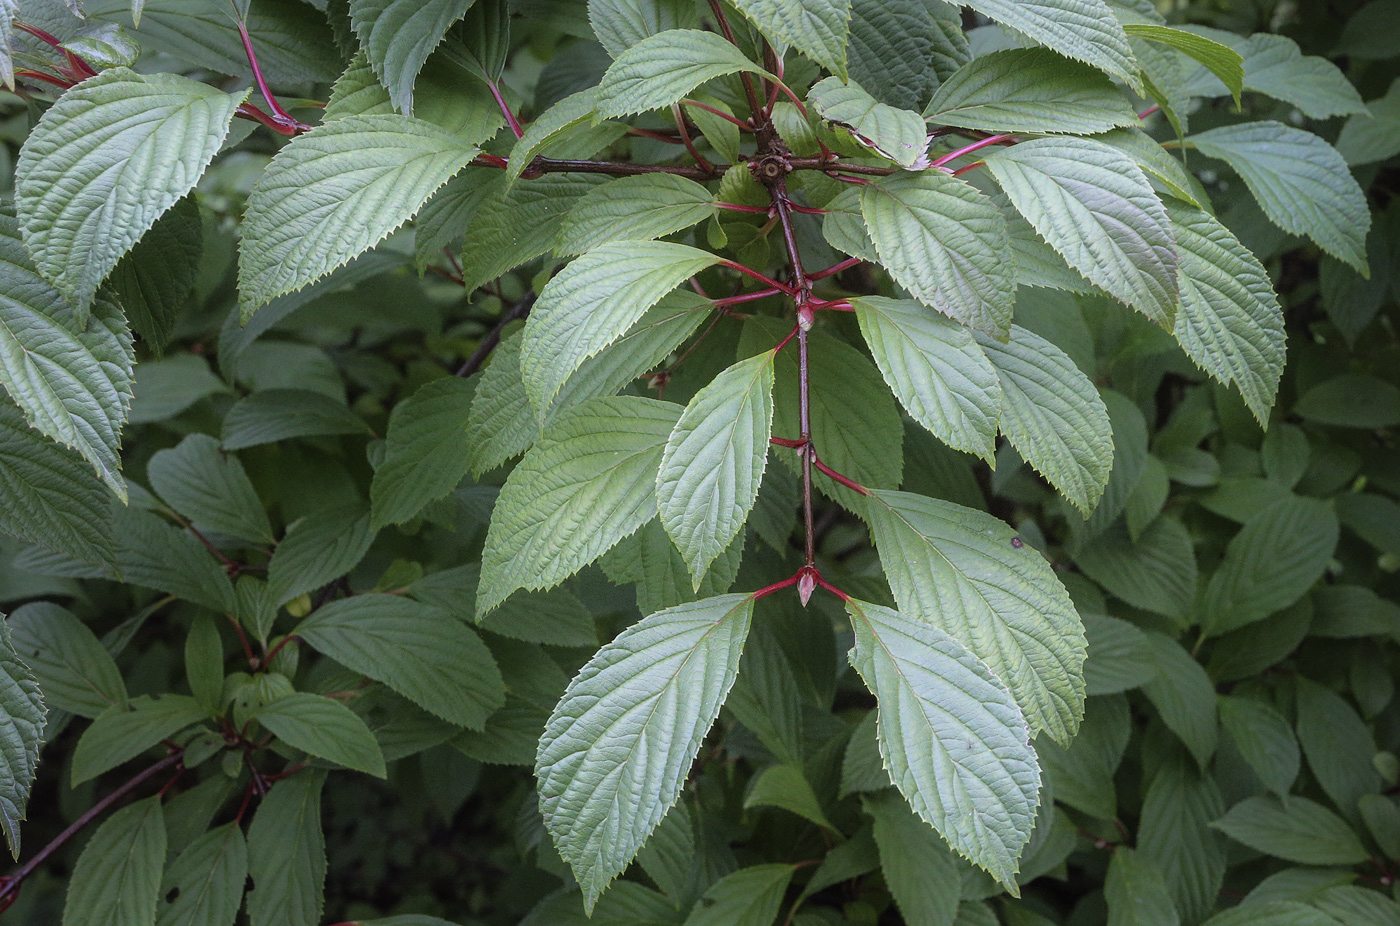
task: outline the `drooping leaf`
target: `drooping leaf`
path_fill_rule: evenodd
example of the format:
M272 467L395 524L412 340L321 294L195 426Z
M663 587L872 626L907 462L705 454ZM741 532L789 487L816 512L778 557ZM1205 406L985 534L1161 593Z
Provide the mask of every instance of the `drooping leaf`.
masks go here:
M1190 31L1152 23L1129 23L1124 26L1125 31L1131 38L1140 38L1166 46L1187 55L1205 67L1221 80L1238 105L1245 75L1241 55L1229 46Z
M773 414L774 353L770 351L732 365L697 393L678 420L665 445L656 478L656 496L661 523L686 560L696 589L710 566L740 532L757 497L767 459Z
M453 377L445 377L425 385L394 407L387 432L385 458L375 473L370 492L373 512L371 527L377 529L412 518L427 504L452 490L469 469L474 440L468 429L468 420L475 389L473 382Z
M1176 246L1165 210L1139 166L1125 153L1095 140L1071 138L1043 138L1024 142L986 155L987 165L1014 206L1070 266L1123 302L1138 309L1163 327L1170 326L1178 298Z
M234 451L295 438L307 438L338 435L369 435L369 429L362 418L344 404L320 392L302 389L263 389L244 397L231 407L222 422L221 445L225 451Z
M272 543L273 532L262 504L238 459L223 452L215 438L200 433L186 438L175 448L157 452L147 465L147 475L155 492L172 508L198 526L257 544Z
M161 215L190 190L221 147L236 109L249 91L231 95L176 74L140 74L120 66L103 72L69 91L46 112L22 148L16 171L16 205L25 242L37 268L73 306L75 322L81 327L100 283Z
M1044 48L1002 50L974 59L942 83L925 110L925 116L936 123L993 132L1043 132L1077 134L1093 134L1139 123L1123 94L1105 74Z
M47 711L39 680L18 651L9 622L0 619L0 823L14 859L18 860L21 846L20 824L26 817L26 808L39 759L39 751L44 739Z
M572 262L545 286L525 326L519 364L527 393L541 420L563 384L582 363L616 341L658 301L687 278L719 261L719 257L689 246L665 242L616 242L595 248Z
M1188 141L1207 156L1224 160L1242 177L1268 218L1283 230L1310 238L1326 251L1366 275L1368 271L1365 243L1371 221L1364 195L1339 153L1316 135L1272 120L1219 127L1190 137Z
M1346 822L1320 804L1299 795L1290 795L1285 802L1273 796L1259 795L1236 804L1215 826L1231 838L1261 852L1301 864L1351 866L1365 861L1367 853L1356 834Z
M182 309L193 292L204 251L202 216L194 195L188 195L175 203L118 263L107 282L133 329L155 354L160 355L166 347Z
M343 704L330 698L304 692L297 692L285 696L258 710L255 716L259 723L289 746L320 758L381 778L386 777L383 753L365 721Z
M273 298L305 287L377 244L420 210L430 196L474 157L478 149L463 138L429 123L398 115L349 116L320 126L288 143L263 173L250 196L243 224L239 258L240 304L244 321Z
M181 852L167 868L163 879L156 926L228 926L233 923L241 903L248 871L247 844L240 824L236 821L204 833Z
M967 329L937 316L917 302L870 296L852 300L864 338L887 383L912 417L951 448L973 453L990 463L1002 405L1002 391L995 368Z
M1086 648L1082 627L1068 596L1042 555L1020 541L1011 527L985 513L908 493L876 490L867 514L894 596L904 614L947 632L986 664L1015 697L1033 732L1048 731L1055 740L1066 743L1077 727L1082 711L1084 692L1082 669Z
M623 51L608 69L598 87L593 101L598 115L604 118L615 118L671 106L706 81L740 72L767 74L764 70L749 60L732 44L719 35L694 29L671 29L645 38ZM583 108L584 100L580 98L574 105L578 108L560 112L561 118Z
M1325 686L1306 678L1299 678L1297 692L1297 732L1300 745L1315 779L1343 816L1355 826L1361 821L1358 803L1363 796L1380 791L1381 781L1375 762L1377 748L1371 731L1355 710L1344 698Z
M843 82L835 77L827 77L813 86L808 95L809 102L824 119L846 126L864 144L908 170L926 164L928 141L926 125L916 112L897 108L878 101L854 82Z
M1023 456L1087 517L1100 498L1109 479L1113 462L1113 435L1105 404L1087 377L1066 354L1048 340L1020 326L1013 326L1006 344L983 337L980 345L998 374L1002 395L1000 429Z
M1387 160L1400 152L1400 81L1393 81L1386 95L1367 104L1367 112L1359 113L1348 119L1336 141L1335 147L1350 166L1355 167Z
M1142 91L1138 67L1123 29L1104 0L978 0L967 4L978 12L1021 32L1033 40L1059 53L1082 61L1123 80L1136 91Z
M1143 690L1168 728L1180 738L1201 768L1205 769L1218 744L1217 698L1214 685L1202 666L1177 642L1161 633L1147 633L1148 642L1159 668L1158 674L1142 686Z
M132 804L116 812L100 826L88 842L74 867L63 913L62 926L147 926L154 921L166 850L167 839L160 796L156 795Z
M324 605L299 624L295 632L305 643L354 671L384 683L437 716L462 726L479 730L489 715L504 702L504 685L492 655L478 636L456 619L436 609L402 597L382 594L365 594Z
M412 114L414 99L414 82L428 57L442 40L453 23L462 18L474 0L351 0L349 6L351 22L376 74L388 91L395 107L402 113Z
M1285 342L1282 313L1270 279L1262 265L1221 223L1204 211L1174 201L1165 203L1178 246L1180 301L1173 332L1181 346L1200 367L1222 383L1235 385L1257 419L1264 424L1275 398L1285 362Z
M880 606L852 599L846 603L857 641L849 658L879 703L877 734L881 753L893 781L920 817L939 831L955 851L991 873L1014 894L1019 892L1015 879L1018 858L1030 837L1038 802L1040 772L1021 713L1010 694L969 650L935 627Z
M536 769L545 824L584 890L585 906L590 910L610 881L625 868L678 796L687 773L734 680L752 616L752 598L742 595L728 595L683 605L651 615L623 632L594 656L571 683L552 714L539 747ZM633 808L624 818L617 815L617 806Z
M1044 771L1052 783L1055 800L1100 819L1111 819L1116 817L1118 805L1114 776L1123 758L1132 729L1132 721L1126 699L1119 697L1090 697L1086 704L1085 716L1079 732L1067 750L1052 743L1038 742L1037 749ZM1093 658L1091 625L1091 664Z
M656 516L656 477L664 446L681 413L679 407L648 399L626 397L589 400L561 415L509 477L495 508L482 557L482 581L477 600L478 613L486 614L518 588L543 589L557 584Z
M254 888L248 895L247 912L252 926L300 926L320 922L324 903L324 884L327 865L321 822L321 793L326 777L325 771L307 769L276 783L258 807L248 831L248 869Z
M122 310L108 298L96 299L90 315L73 311L63 297L36 272L21 240L19 223L7 211L0 211L0 382L34 429L73 449L90 462L101 479L120 497L126 497L126 485L120 474L119 442L132 390L134 350Z
M1004 337L1010 324L1015 293L1014 266L1003 218L988 198L966 182L939 171L930 170L912 174L899 174L862 188L859 205L880 260L898 282L922 302L960 322L996 337Z
M117 511L113 526L116 542L116 564L125 583L161 590L218 612L227 613L234 608L234 591L230 581L220 564L202 542L188 531L169 523L153 512L130 508Z

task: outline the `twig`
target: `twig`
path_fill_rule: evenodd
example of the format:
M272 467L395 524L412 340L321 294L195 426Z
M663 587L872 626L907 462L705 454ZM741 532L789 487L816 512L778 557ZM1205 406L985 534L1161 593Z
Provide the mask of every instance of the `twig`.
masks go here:
M500 342L505 328L512 322L526 317L539 297L532 291L527 293L506 312L501 317L495 327L482 340L474 352L458 370L456 375L465 378L477 372L490 354Z

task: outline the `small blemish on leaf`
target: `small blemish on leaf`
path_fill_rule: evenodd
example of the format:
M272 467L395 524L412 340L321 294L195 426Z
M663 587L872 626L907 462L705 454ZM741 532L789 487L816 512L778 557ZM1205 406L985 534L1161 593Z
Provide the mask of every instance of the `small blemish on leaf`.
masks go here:
M1024 542L1018 537L1013 537L1011 540L1012 547L1016 549L1020 549L1024 547Z

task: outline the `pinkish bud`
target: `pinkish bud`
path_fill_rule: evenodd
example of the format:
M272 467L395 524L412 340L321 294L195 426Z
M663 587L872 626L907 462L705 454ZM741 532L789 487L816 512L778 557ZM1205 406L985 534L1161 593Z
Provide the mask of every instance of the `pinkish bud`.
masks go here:
M815 319L815 313L809 305L804 304L797 307L797 318L798 324L804 332L810 331L813 326Z
M808 569L803 571L798 583L799 598L804 607L807 605L816 587L816 576L813 570Z

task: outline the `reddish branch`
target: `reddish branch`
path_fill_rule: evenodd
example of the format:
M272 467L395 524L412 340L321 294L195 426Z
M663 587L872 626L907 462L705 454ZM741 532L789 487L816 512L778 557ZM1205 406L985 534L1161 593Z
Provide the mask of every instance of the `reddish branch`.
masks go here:
M0 914L16 901L22 882L54 853L94 820L145 782L167 770L181 766L184 750L178 750L140 772L90 808L42 849L14 874L0 878Z

